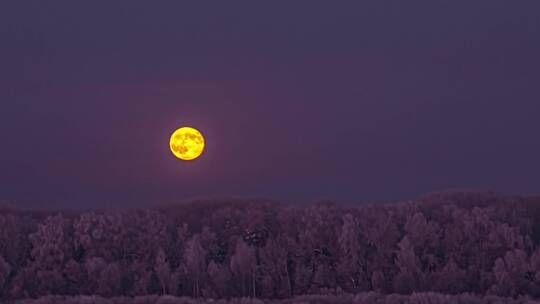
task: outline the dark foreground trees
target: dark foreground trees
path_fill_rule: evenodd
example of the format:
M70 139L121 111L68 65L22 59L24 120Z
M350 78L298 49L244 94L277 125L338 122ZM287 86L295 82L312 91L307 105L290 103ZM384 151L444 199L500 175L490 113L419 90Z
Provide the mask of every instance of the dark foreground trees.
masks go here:
M25 212L14 210L1 210L0 215L0 299L12 299L53 295L97 295L102 297L160 295L217 298L243 297L286 298L308 294L334 295L347 293L358 294L374 291L378 294L409 294L415 292L436 292L449 295L464 293L513 297L525 295L535 298L540 296L540 198L503 197L488 193L454 193L430 194L414 202L377 205L363 205L353 208L341 207L325 202L302 208L290 208L263 201L202 201L150 210L111 210L70 213Z

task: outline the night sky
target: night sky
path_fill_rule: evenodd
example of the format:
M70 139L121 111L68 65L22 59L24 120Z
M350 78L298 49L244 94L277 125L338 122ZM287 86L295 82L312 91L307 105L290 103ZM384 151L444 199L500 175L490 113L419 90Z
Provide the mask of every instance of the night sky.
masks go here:
M461 188L494 191L509 194L540 194L540 1L313 1L253 2L218 1L209 3L162 1L2 1L0 5L0 198L20 207L73 208L150 206L186 200L195 197L264 197L290 203L331 199L344 204L414 198L427 192ZM205 135L207 144L204 154L194 162L176 160L168 149L169 136L178 126L193 125Z

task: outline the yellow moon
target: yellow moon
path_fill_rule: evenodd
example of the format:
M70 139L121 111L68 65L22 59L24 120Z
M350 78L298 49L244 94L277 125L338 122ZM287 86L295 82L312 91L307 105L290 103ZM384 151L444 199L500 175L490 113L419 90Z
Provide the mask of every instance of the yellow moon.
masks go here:
M170 149L174 156L180 159L185 160L193 160L199 157L203 153L205 145L205 141L203 136L197 129L190 127L182 127L173 132L170 138Z

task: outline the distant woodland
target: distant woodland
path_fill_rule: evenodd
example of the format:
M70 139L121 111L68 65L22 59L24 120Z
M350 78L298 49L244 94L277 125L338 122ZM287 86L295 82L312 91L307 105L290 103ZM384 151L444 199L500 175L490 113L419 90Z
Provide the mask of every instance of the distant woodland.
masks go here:
M0 209L0 299L34 298L51 295L74 296L94 295L105 298L114 297L159 296L224 299L248 297L264 299L285 299L301 296L326 295L336 297L356 294L391 295L418 293L455 295L465 293L476 296L540 298L540 197L509 197L488 193L450 192L427 195L414 201L346 207L327 202L321 202L303 207L292 207L266 201L199 201L150 209L73 211L26 211L10 208Z

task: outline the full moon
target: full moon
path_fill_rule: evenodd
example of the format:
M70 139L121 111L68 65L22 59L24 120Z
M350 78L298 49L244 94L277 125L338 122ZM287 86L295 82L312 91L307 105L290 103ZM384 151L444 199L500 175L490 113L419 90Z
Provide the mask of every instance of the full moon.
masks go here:
M171 152L178 158L184 160L193 160L199 157L202 153L204 151L205 143L204 137L202 135L197 129L190 127L182 127L172 133L169 144Z

